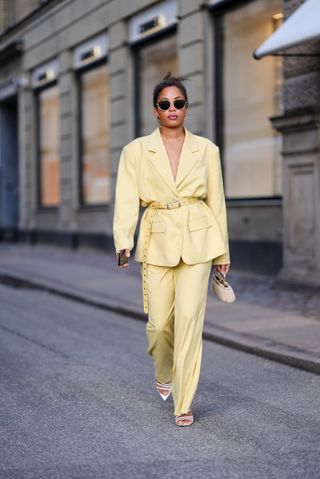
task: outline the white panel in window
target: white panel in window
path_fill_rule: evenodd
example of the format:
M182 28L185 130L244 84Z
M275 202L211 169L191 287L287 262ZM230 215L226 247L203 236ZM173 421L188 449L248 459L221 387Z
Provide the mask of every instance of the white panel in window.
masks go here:
M59 136L59 89L57 85L39 91L38 101L39 109L39 132L40 176L40 202L42 206L56 206L60 204L60 159Z
M178 4L177 0L163 0L145 10L131 18L128 23L128 35L130 44L132 44L146 38L150 35L177 24Z
M269 118L281 112L280 90L282 81L282 64L280 58L269 57L259 62L255 61L251 55L256 45L261 44L272 32L278 22L274 17L277 13L281 12L282 2L278 0L259 0L232 11L224 16L224 57L223 78L224 150L226 194L229 198L277 196L281 194L281 176L280 135L272 128Z
M110 141L109 134L109 99L108 66L104 64L89 71L82 73L80 82L81 86L82 111L81 120L82 144L82 199L85 204L102 204L110 202L111 198L111 194L109 170L109 145Z
M139 86L140 92L140 106L139 110L140 120L140 134L145 135L151 133L158 125L152 112L153 106L153 100L152 98L154 86L161 81L169 70L175 76L178 69L177 60L177 46L176 35L172 35L142 48L139 53L140 57L140 82Z

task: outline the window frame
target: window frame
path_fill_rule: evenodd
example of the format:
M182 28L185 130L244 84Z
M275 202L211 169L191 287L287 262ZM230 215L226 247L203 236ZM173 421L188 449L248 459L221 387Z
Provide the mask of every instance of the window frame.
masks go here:
M60 133L59 136L59 164L60 166L59 171L60 173L59 178L60 182L59 187L59 203L56 205L46 205L42 203L41 191L42 185L41 178L41 150L40 146L41 134L40 109L40 93L45 90L47 90L55 86L57 86L60 93L58 79L53 79L55 80L49 82L34 89L35 109L35 119L36 129L35 133L36 153L36 203L38 211L50 211L54 212L58 211L62 204L61 197L61 150ZM58 95L59 101L59 114L60 112L60 94ZM60 114L59 116L59 125L60 123Z
M143 38L131 45L131 49L133 61L133 87L134 97L133 101L134 115L134 134L135 138L141 136L141 121L140 112L141 90L140 86L141 74L141 62L140 53L143 48L152 45L154 45L158 42L164 39L172 37L177 34L177 24L175 24L167 27L158 32L153 33L146 38ZM178 57L178 48L177 50L177 59Z
M214 46L213 51L214 55L213 70L212 74L214 82L214 133L216 142L219 146L222 171L225 178L225 171L224 129L224 102L225 94L223 84L224 38L224 33L223 18L225 14L238 9L258 0L227 0L216 5L208 5L211 14L214 31ZM226 197L227 205L242 206L275 206L282 205L282 195L273 195L271 196L265 196L230 198Z
M78 175L77 182L77 195L79 207L81 210L104 209L112 204L112 198L110 202L96 203L86 203L84 200L83 175L83 149L82 126L83 111L82 104L82 99L81 76L89 71L93 70L103 65L108 65L108 56L105 56L100 59L93 62L74 71L75 75L76 93L78 109L77 122L77 153L78 151L77 166ZM109 107L110 105L110 99L109 101ZM110 81L109 86L110 88ZM110 147L109 152L110 154Z

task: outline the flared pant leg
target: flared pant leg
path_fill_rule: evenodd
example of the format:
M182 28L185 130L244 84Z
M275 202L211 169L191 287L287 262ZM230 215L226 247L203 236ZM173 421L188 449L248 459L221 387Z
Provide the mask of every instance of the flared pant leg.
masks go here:
M169 268L160 266L148 265L148 281L147 285L149 313L146 328L146 333L148 341L148 348L147 352L153 357L155 373L155 378L163 383L170 382L172 378L174 335L174 275L173 268Z
M179 415L189 410L197 388L200 372L202 352L202 334L207 298L208 281L211 269L212 261L192 265L188 265L182 261L175 267L167 267L148 265L148 284L149 316L146 329L148 341L148 353L154 358L155 374L156 378L162 382L172 381L172 391L175 409L174 414Z

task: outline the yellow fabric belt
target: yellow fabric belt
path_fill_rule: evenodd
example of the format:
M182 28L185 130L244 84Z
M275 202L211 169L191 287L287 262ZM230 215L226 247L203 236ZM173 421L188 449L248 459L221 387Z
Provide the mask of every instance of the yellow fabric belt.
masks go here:
M144 308L144 313L148 314L149 310L148 306L147 287L147 271L148 249L151 230L153 220L157 209L174 209L204 200L201 198L191 197L193 198L186 198L168 203L153 201L149 203L145 203L141 202L142 206L146 206L149 210L147 213L147 223L143 249L142 279L143 300Z

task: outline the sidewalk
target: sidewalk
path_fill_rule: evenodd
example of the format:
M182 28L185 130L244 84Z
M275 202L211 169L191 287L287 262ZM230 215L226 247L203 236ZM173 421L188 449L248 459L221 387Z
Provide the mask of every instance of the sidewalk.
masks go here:
M204 332L204 338L297 367L320 374L320 293L315 291L303 292L275 288L273 278L235 271L231 271L227 277L237 293L237 301L232 304L223 304L209 290ZM140 269L140 265L132 261L128 270L120 270L117 266L113 255L82 248L76 251L50 246L7 243L0 243L0 282L14 285L41 288L57 294L138 319L147 320L142 308Z

